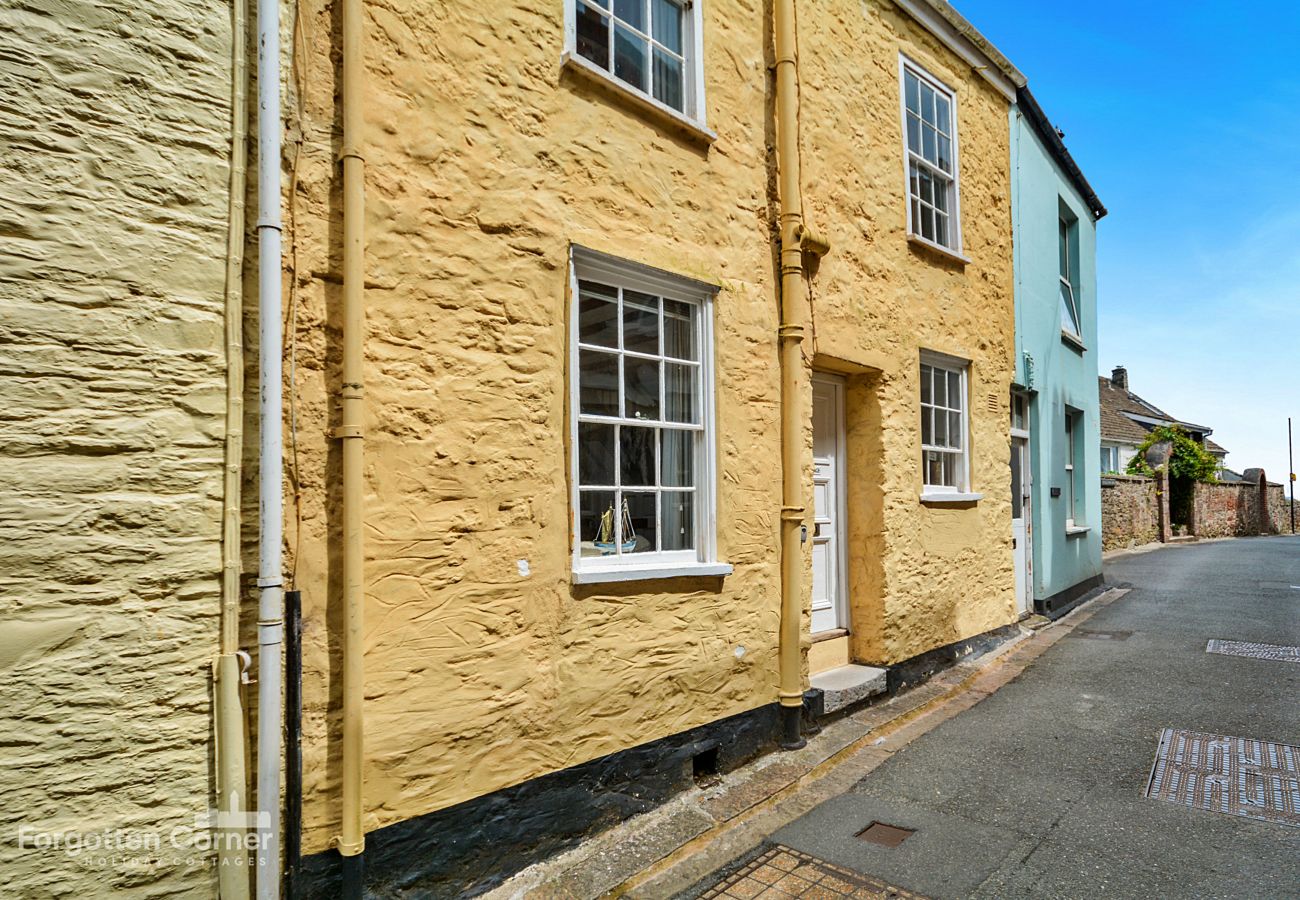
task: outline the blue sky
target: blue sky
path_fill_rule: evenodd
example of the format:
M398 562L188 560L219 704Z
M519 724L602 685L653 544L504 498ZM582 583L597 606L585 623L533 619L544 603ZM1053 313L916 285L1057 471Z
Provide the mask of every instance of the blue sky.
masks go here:
M1128 367L1131 389L1177 418L1211 426L1233 469L1262 465L1273 482L1287 480L1286 416L1294 416L1300 438L1300 195L1300 23L1294 3L1229 4L1156 2L1030 3L1014 0L955 0L958 10L1020 68L1110 213L1098 225L1099 369L1107 375L1115 364Z

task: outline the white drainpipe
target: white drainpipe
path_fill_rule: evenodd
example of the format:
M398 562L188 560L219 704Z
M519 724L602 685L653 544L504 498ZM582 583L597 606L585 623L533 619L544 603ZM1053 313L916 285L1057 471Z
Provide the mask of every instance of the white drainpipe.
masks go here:
M258 713L257 794L258 825L263 826L257 857L256 892L257 900L275 900L280 894L280 768L281 762L283 606L281 565L283 520L282 497L282 377L281 153L279 0L257 0L258 77L258 187L260 402L259 496L260 521Z

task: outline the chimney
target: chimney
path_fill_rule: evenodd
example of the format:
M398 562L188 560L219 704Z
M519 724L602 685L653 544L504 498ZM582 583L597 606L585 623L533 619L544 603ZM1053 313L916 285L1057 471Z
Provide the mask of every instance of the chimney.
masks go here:
M1118 366L1113 369L1111 377L1112 384L1119 389L1128 391L1128 377L1126 368L1122 366Z

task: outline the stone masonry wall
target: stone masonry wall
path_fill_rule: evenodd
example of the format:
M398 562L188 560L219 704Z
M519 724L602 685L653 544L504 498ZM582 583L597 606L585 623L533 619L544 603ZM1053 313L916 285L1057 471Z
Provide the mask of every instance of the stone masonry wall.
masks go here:
M864 484L879 490L874 503L849 505L852 654L860 661L887 665L1006 624L1016 616L1011 532L1008 405L1014 362L1013 271L1008 100L896 5L835 1L799 3L800 103L805 214L833 248L819 263L811 283L813 335L809 349L814 366L866 368L861 389L849 389L849 492ZM963 262L908 241L906 230L905 146L900 111L900 53L955 90ZM936 351L968 362L970 491L984 495L978 502L956 507L923 504L920 438L920 351ZM854 459L856 398L868 407L861 460Z
M769 8L752 0L713 0L703 5L707 120L718 139L707 147L563 68L563 3L535 0L491 4L414 0L365 6L367 221L366 304L366 829L390 824L775 700L779 582L780 466ZM801 5L805 209L834 245L812 282L807 364L850 365L851 427L850 456L863 460L863 483L885 484L871 505L850 512L850 527L877 568L863 577L859 656L888 663L1008 623L1013 614L1006 406L1012 367L1012 273L1007 100L891 5L838 2ZM726 579L576 587L570 577L567 394L568 249L571 242L721 285L715 308L719 558L735 568ZM304 601L304 850L326 849L338 823L340 630L338 447L327 435L337 421L340 279L338 25L327 0L302 0L298 97L304 113L289 129L303 138L285 248L297 292L296 437L301 504L288 527L291 570ZM897 55L903 47L959 89L966 265L917 250L907 243ZM961 509L926 508L919 501L918 371L921 347L971 359L973 482L985 499Z
M367 226L365 367L366 829L374 829L776 700L780 500L777 335L765 129L768 98L762 7L742 0L706 3L706 102L715 144L690 139L560 67L564 43L563 3L537 0L491 4L416 0L399 4L365 4ZM579 586L571 583L567 395L569 249L571 242L722 286L714 305L718 471L718 555L735 568L728 578ZM330 1L304 0L301 63L304 141L286 244L291 267L297 246L297 403L302 532L288 518L289 566L304 603L304 850L323 851L337 828L339 666L338 445L327 436L337 417L340 314L338 28Z
M224 401L223 302L229 139L230 7L204 0L64 2L17 0L0 5L0 308L0 603L4 609L0 656L0 894L7 897L191 897L215 894L215 873L203 865L119 866L87 854L19 848L17 830L160 833L187 826L212 803L209 674L217 634L221 476Z
M1153 542L1159 540L1159 514L1155 480L1138 476L1107 475L1101 481L1103 550L1123 549Z

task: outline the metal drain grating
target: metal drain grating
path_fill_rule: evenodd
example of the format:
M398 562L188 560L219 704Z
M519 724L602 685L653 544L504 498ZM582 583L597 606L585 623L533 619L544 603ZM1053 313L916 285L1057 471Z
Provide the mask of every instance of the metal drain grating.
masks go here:
M877 880L783 845L775 845L741 868L705 890L700 896L702 900L717 898L816 898L820 900L836 900L841 897L857 900L884 900L888 898L910 898L914 900L924 900L924 896Z
M1246 738L1217 735L1167 728L1162 731L1153 768L1145 793L1145 797L1186 805L1193 808L1246 817L1276 824L1300 826L1300 747Z
M856 835L861 839L891 849L899 846L909 837L915 833L915 829L906 828L876 821L874 821Z
M1070 632L1070 636L1075 638L1086 639L1116 641L1121 641L1126 640L1133 635L1133 631L1116 631L1082 630L1077 628Z
M1209 640L1206 647L1206 652L1211 653L1269 660L1300 663L1300 647L1224 640Z

